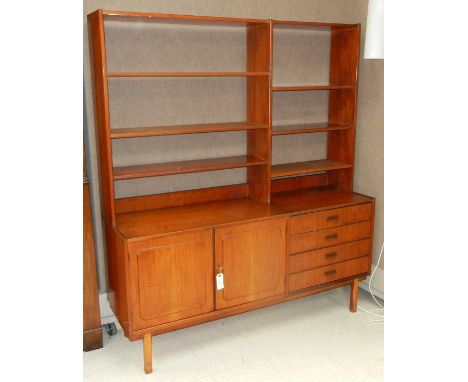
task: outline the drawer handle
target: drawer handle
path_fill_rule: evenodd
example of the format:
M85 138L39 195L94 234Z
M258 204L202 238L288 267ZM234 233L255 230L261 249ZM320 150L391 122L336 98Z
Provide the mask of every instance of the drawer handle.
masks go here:
M338 215L332 215L334 216L329 216L325 219L328 221L334 220L338 220Z
M329 240L338 238L338 234L337 233L333 233L335 234L331 234L324 237L328 240Z
M333 252L325 254L326 259L327 258L331 258L337 256L337 252Z
M329 270L331 271L327 271L326 270L325 275L329 276L337 273L337 271L335 270Z

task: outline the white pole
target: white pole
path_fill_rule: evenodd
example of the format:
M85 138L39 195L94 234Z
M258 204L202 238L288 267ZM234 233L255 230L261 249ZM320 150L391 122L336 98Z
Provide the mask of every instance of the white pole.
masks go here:
M384 0L369 0L368 8L365 43L364 56L365 59L384 59Z

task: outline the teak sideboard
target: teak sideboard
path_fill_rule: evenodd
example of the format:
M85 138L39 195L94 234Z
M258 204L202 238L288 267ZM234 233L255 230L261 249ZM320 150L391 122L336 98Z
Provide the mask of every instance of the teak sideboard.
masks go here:
M350 311L357 310L358 283L370 273L374 218L374 198L353 192L358 70L360 51L360 25L157 14L98 10L88 16L99 159L101 202L106 237L111 306L129 340L144 339L144 372L152 372L152 336L343 286L350 286ZM179 123L174 113L175 123L169 124L155 120L148 126L113 126L111 80L130 85L133 81L150 80L155 88L160 80L189 81L195 79L199 81L223 81L239 77L244 87L240 102L244 102L243 115L236 120L219 121L219 113L200 124L202 112L193 114L193 123ZM182 137L211 136L228 132L243 132L245 136L245 153L241 155L126 165L120 165L113 152L117 141L155 139L170 136ZM138 66L137 70L109 70L109 48L105 34L107 22L116 22L125 30L127 24L142 29L149 25L161 25L161 36L170 36L181 28L187 38L185 42L177 33L177 41L158 52L153 45L139 57L130 57ZM155 192L119 197L116 192L116 183L175 175L226 171L245 168L245 181L215 186L199 186L168 192ZM320 133L326 137L323 158L275 164L274 156L279 137L292 136L308 137ZM174 66L158 64L171 55L171 49L215 43L240 31L240 54L225 51L229 43L217 45L219 52L211 57L205 70L200 70L196 56L189 60L173 58ZM292 95L296 97L291 105L301 102L301 97L321 97L327 103L320 108L310 106L318 115L300 123L285 121L276 113ZM325 68L288 68L289 58L318 48L314 44L314 36L326 36ZM147 54L160 54L158 59L149 63L155 67L141 66ZM113 52L111 57L120 57L133 46L126 41L125 47ZM328 75L325 83L312 82L318 70ZM133 45L158 39L163 42L156 28L148 40L134 41ZM128 106L139 97L133 87L128 93ZM225 57L239 64L220 67ZM292 79L298 72L303 77L302 83ZM143 95L140 105L152 106ZM203 102L209 94L197 96L197 102ZM290 114L301 110L310 111L306 108L290 109ZM118 108L125 111L127 104L120 102ZM209 46L199 53L206 56ZM169 90L162 98L172 97ZM310 45L301 43L310 37Z

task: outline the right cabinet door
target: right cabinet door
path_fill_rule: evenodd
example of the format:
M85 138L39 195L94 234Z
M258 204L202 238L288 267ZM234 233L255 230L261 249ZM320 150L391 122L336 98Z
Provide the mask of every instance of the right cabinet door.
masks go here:
M285 293L286 236L287 218L276 218L269 220L217 229L215 231L215 274L223 274L224 288L220 289L216 288L216 309L222 309Z

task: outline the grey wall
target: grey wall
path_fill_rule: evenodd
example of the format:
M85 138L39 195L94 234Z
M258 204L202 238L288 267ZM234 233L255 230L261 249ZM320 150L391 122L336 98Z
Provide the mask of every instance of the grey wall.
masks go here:
M96 146L92 97L86 15L97 9L121 10L200 15L236 17L353 23L362 23L364 41L367 10L367 0L234 0L159 0L131 0L121 1L99 0L84 0L84 64L85 98L88 131L85 135L89 165L89 176L92 182L92 196L95 208L94 213L98 270L101 292L107 289L105 254L99 208L99 191L97 177ZM374 259L378 255L383 237L383 60L361 60L360 72L355 174L355 191L377 197L374 249ZM309 153L307 159L322 157L327 138L315 133L316 137L311 137L294 142L299 137L281 138L281 142L274 142L273 158L275 163L297 160L286 155L293 150L286 150L291 145L302 145L303 153ZM233 174L211 174L209 179L190 176L167 178L159 183L161 188L158 192L181 189L187 184L204 184L222 184L224 179L233 179L232 183L241 182L246 176L241 170ZM116 186L120 196L146 193L158 183L150 180L146 182L136 181L126 186ZM138 63L123 62L117 51L113 58L117 69ZM233 141L232 151L236 153L246 140L239 134ZM131 149L133 144L117 143L116 151ZM146 160L139 151L134 151L136 161ZM289 110L285 110L276 120L287 119ZM114 118L118 119L119 108L114 106ZM299 60L309 59L306 53L303 57L295 57ZM117 89L115 101L118 106L119 94ZM323 102L319 95L315 95L317 102ZM288 36L284 35L284 41L288 42ZM317 65L324 60L323 56L318 61ZM288 99L280 102L285 105ZM187 56L188 61L194 57ZM120 31L116 28L116 36ZM129 49L134 47L128 43ZM210 60L209 54L205 59Z

